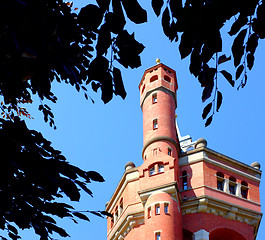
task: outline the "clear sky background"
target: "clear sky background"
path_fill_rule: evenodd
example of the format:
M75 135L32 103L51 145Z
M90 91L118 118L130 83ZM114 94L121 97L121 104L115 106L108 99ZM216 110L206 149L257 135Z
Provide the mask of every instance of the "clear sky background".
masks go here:
M57 104L48 104L53 110L58 130L54 130L44 123L42 115L37 111L38 98L34 98L34 104L28 108L35 120L27 120L29 128L41 131L46 138L53 142L53 148L61 150L67 159L71 163L84 169L98 171L105 179L104 183L91 182L90 187L94 194L94 198L82 194L81 203L76 204L76 210L104 210L105 204L111 197L124 172L124 166L129 161L133 161L137 167L142 164L141 152L142 148L142 113L139 104L139 94L138 85L145 70L154 65L156 58L160 58L162 63L168 66L176 71L179 88L177 94L178 105L176 112L181 135L190 135L194 141L202 137L207 140L209 148L247 164L257 161L261 163L262 171L264 162L265 130L265 95L264 62L265 44L258 46L255 63L252 71L248 73L248 82L245 88L238 91L234 88L220 75L218 79L219 90L223 93L223 102L219 113L215 114L212 124L205 129L201 115L203 108L209 102L202 104L201 99L202 89L199 83L189 72L188 66L189 58L181 60L178 51L178 43L171 43L164 35L160 23L161 19L157 19L152 11L148 13L148 23L137 26L132 24L128 25L130 33L135 32L136 39L143 43L146 47L142 55L142 67L132 70L121 69L128 97L124 100L117 96L109 103L105 105L100 99L100 92L96 93L90 90L90 96L95 100L95 104L85 99L82 93L78 93L74 88L65 84L53 84L53 90L59 99ZM89 214L91 223L81 220L76 224L69 220L58 221L58 224L66 228L72 240L106 239L106 220ZM262 240L265 233L265 224L262 219L257 240ZM262 178L260 187L261 193L261 203L265 202L264 182ZM29 230L23 233L24 239L37 239ZM80 7L87 2L79 0L74 2L74 7ZM142 6L150 10L150 1L141 1ZM229 46L225 45L225 49Z

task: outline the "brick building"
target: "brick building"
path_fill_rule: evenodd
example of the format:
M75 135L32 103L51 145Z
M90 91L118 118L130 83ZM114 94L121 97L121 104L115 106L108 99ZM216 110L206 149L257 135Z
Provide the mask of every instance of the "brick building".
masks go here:
M146 70L139 85L140 95L140 103L143 114L143 148L142 152L143 162L141 166L137 167L132 162L128 162L125 167L125 171L114 193L106 206L106 210L114 215L107 218L107 240L113 240L217 240L253 240L256 236L262 215L260 207L259 186L261 174L260 165L256 162L250 166L208 148L206 140L202 138L193 143L189 136L181 137L175 120L175 110L177 106L176 93L178 87L175 71L160 63Z

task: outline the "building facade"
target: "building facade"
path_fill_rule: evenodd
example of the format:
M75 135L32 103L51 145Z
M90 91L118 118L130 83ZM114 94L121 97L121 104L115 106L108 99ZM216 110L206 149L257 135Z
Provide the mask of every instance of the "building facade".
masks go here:
M216 240L254 240L256 236L262 215L260 207L259 186L261 174L260 165L256 162L249 166L208 148L206 140L202 138L193 143L189 136L181 137L175 120L175 110L177 106L176 93L178 88L176 75L175 71L161 63L146 70L139 85L140 95L140 103L143 114L143 148L142 152L143 164L137 167L132 162L128 162L125 167L125 171L118 185L106 207L106 211L114 215L107 218L107 240L114 240Z

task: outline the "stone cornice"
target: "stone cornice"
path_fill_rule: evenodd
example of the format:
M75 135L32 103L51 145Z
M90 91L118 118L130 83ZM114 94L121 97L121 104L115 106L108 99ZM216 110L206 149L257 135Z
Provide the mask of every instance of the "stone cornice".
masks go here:
M219 153L216 152L208 148L199 148L180 154L179 157L179 166L183 166L192 164L197 162L204 161L208 162L217 166L228 170L236 173L245 177L249 178L258 182L260 182L260 177L256 177L261 175L261 171L243 163ZM254 174L252 175L247 173L240 170L219 162L210 158L207 154L209 154L209 153L222 160L240 168L246 169L252 172ZM184 159L195 154L200 153L200 152L204 154L203 155L199 157L193 158L195 159L185 161Z
M125 171L120 181L111 198L107 205L105 210L109 212L109 211L113 210L112 209L115 205L118 199L122 193L124 189L129 182L134 181L140 178L139 177L138 167L136 167ZM128 177L131 173L133 175L134 172L136 176Z
M145 203L148 197L152 194L161 192L165 192L170 194L174 199L174 196L176 200L178 195L180 198L179 193L177 183L176 181L166 184L163 184L163 185L151 188L140 191L138 191L138 193L140 197L143 204L145 205Z
M255 211L230 203L208 196L203 195L199 197L186 200L181 202L182 215L193 213L198 213L202 212L217 215L228 219L246 223L252 226L254 230L255 235L256 235L261 220L262 214L261 212Z
M186 190L180 190L180 193L187 192L193 190L194 190L205 187L206 188L211 189L223 194L227 195L232 196L241 200L255 205L259 207L261 206L261 204L257 202L255 202L250 199L245 199L245 198L234 195L231 194L217 189L218 188L214 188L206 185L200 185L202 186L198 186L194 188L189 188Z
M116 231L111 234L109 239L112 240L119 240L124 239L127 234L135 227L144 223L144 211L137 211L139 212L134 212L126 215L122 221L116 229L117 229Z
M144 160L144 152L149 145L155 142L160 141L167 141L173 143L176 148L177 152L179 153L180 151L179 144L173 139L167 136L157 136L159 137L155 137L151 139L147 142L145 144L142 150L142 157Z
M154 92L159 91L163 91L167 93L173 97L175 104L175 108L177 107L176 94L177 93L175 93L170 89L164 86L165 85L162 85L158 86L158 87L147 90L147 91L144 96L144 97L141 102L140 105L141 109L142 109L144 102L148 96ZM158 80L161 79L160 77Z

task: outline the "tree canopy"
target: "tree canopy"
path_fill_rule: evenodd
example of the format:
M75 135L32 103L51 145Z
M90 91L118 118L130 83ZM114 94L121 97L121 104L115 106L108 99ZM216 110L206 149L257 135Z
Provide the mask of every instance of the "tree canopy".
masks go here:
M3 100L1 104L0 134L2 161L0 187L1 202L0 213L0 229L6 232L11 239L19 239L18 229L33 228L42 240L48 239L54 231L63 237L69 236L65 230L57 226L54 217L89 220L87 216L77 211L71 206L59 201L65 195L72 201L79 201L81 190L92 196L87 184L92 181L105 181L100 175L93 171L85 171L68 163L61 152L53 148L50 142L43 137L41 133L28 129L22 117L31 117L23 104L32 102L32 95L37 94L40 99L39 109L43 114L45 121L55 128L54 116L47 102L56 103L57 99L51 88L54 81L70 84L83 94L86 99L90 99L90 88L96 92L100 89L102 102L107 103L116 95L125 98L126 94L122 79L121 68L138 68L141 64L140 54L144 49L144 45L136 40L134 34L125 29L128 21L138 24L147 22L147 11L143 9L137 0L97 0L95 4L88 4L76 12L72 3L56 0L11 0L0 3L1 14L0 29L0 93ZM190 57L189 71L198 79L203 89L202 102L210 101L203 110L202 116L208 126L211 122L214 114L221 107L223 95L218 89L218 76L225 77L232 87L244 87L247 81L247 71L252 69L259 40L265 38L265 6L263 1L253 0L234 1L222 0L168 0L151 0L152 7L156 15L161 18L161 23L165 34L169 40L179 42L179 51L182 58ZM232 38L231 54L227 56L222 52L223 30L227 24L231 25L228 33ZM224 68L220 64L233 60L235 74ZM100 216L108 213L102 211L90 212Z

